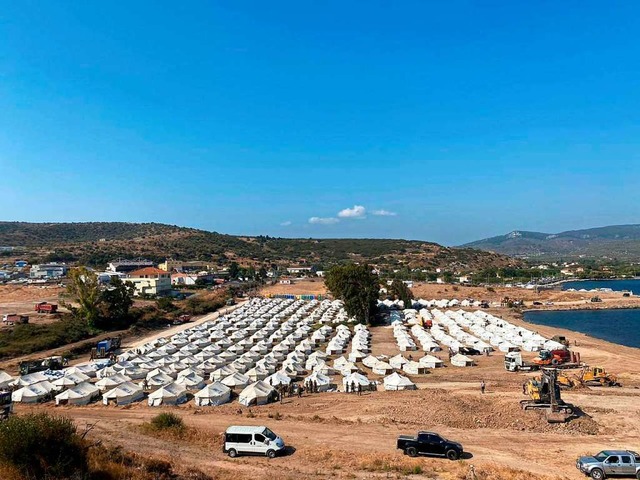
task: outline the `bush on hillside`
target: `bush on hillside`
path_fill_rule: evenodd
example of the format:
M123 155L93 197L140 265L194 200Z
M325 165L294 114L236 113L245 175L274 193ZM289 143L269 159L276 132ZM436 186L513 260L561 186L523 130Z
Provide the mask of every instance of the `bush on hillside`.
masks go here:
M184 422L181 417L173 413L165 412L166 413L161 413L155 416L151 419L150 423L153 428L157 430L168 430L181 431L186 428Z
M6 421L0 424L0 465L5 465L5 469L13 469L27 478L49 478L64 479L84 476L88 470L87 463L87 450L83 440L77 433L76 428L70 419L62 417L51 416L43 413L20 416L12 416Z

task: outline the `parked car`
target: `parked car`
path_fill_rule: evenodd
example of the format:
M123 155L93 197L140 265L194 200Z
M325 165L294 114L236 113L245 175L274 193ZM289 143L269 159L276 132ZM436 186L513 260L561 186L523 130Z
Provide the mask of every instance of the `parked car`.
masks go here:
M284 441L267 427L263 426L231 426L226 430L223 448L223 452L234 458L239 455L245 454L252 455L264 455L270 458L274 458L285 449Z
M604 450L593 456L587 456L579 457L576 462L576 467L584 474L595 480L601 480L608 477L627 477L640 479L640 455L636 452L625 450Z
M428 455L445 457L451 460L457 460L463 453L463 448L460 443L447 440L436 433L421 431L415 436L401 435L397 441L397 448L403 450L405 454L414 457L421 455Z

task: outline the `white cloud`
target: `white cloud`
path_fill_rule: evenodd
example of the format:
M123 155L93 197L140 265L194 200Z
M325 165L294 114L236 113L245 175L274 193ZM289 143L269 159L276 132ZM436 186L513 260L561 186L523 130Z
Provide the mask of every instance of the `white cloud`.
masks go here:
M292 225L292 222L290 221L284 221L280 223L280 226L284 226L284 227Z
M395 216L398 214L395 212L389 211L387 210L382 209L378 210L372 211L373 215L380 216Z
M342 218L346 218L361 219L366 218L366 207L359 205L354 205L354 208L347 208L342 210L338 213L338 217Z
M310 217L308 221L311 224L329 225L338 223L340 219L333 217Z

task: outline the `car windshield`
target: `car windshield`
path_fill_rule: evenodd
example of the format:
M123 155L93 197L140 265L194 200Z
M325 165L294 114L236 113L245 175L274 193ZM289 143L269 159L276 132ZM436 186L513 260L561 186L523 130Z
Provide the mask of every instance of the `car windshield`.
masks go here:
M595 455L594 454L594 458L595 458L599 461L603 461L609 456L607 452L603 451L602 451Z
M272 441L276 439L277 437L270 429L266 428L265 429L263 432L263 435Z

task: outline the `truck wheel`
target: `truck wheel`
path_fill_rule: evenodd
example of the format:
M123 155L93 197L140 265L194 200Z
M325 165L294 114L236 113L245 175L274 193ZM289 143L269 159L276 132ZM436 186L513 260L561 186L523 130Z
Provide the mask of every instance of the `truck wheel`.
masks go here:
M233 458L237 457L237 451L234 449L230 449L228 452L229 457Z
M591 478L595 480L601 480L605 478L603 470L599 469L600 468L596 468L592 470L590 474Z
M556 360L555 357L551 362L552 365L557 366L559 362L557 358Z
M636 478L639 480L640 480L640 472L639 470L636 474Z
M450 460L457 460L459 456L457 451L451 449L446 452L446 457Z
M417 449L414 447L408 447L405 451L406 454L411 457L416 457L417 455Z
M271 459L275 458L276 456L276 452L273 450L271 449L266 452L266 456Z

